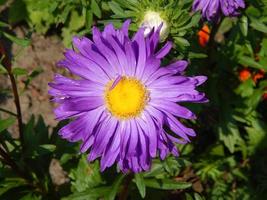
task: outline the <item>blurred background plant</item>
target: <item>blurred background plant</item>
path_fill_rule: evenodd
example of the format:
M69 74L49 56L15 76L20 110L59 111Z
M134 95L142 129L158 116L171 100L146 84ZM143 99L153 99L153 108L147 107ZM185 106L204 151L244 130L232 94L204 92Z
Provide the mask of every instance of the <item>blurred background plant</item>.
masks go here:
M205 22L201 19L200 13L191 12L192 0L101 0L0 0L0 52L1 57L0 76L0 199L57 199L72 200L95 199L184 199L188 200L215 199L265 199L267 192L267 116L265 111L267 107L267 81L266 77L267 63L267 0L246 0L246 9L242 10L241 16L233 18L223 17L217 23ZM78 154L79 144L72 144L62 140L56 133L65 122L55 124L52 113L52 105L47 94L47 82L52 79L52 72L60 70L53 67L63 52L63 44L70 48L72 35L89 35L93 25L103 28L103 25L112 22L118 28L125 19L132 19L131 31L135 31L140 25L144 24L148 12L157 13L167 26L161 40L170 40L174 42L174 49L165 61L170 61L179 58L188 59L191 63L188 69L189 74L203 74L208 76L208 81L202 88L210 100L209 105L187 105L198 114L199 119L187 123L197 131L198 135L190 144L180 147L180 158L170 156L164 161L154 159L151 171L133 175L119 173L115 167L100 173L98 162L88 164L86 156Z

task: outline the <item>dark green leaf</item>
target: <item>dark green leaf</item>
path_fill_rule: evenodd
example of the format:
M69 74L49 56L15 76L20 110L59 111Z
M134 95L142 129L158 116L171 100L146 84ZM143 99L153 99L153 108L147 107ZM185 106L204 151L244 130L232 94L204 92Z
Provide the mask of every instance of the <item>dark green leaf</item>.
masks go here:
M156 188L154 189L170 190L185 189L191 187L192 184L190 183L184 182L180 182L168 179L145 179L145 184L147 187Z
M9 23L16 23L20 22L26 18L27 16L27 9L24 1L22 0L15 0L13 4L11 4L10 8L8 10L8 19Z
M194 196L195 200L203 200L205 199L201 197L198 193L194 193Z
M250 57L246 56L241 56L239 59L239 63L245 66L252 67L258 69L263 69L267 70L267 66L264 66L259 63L255 61Z
M248 32L248 18L245 16L244 16L240 19L239 26L241 31L244 36L246 37Z
M219 127L219 138L223 141L225 145L229 150L232 154L235 150L235 147L237 143L238 140L242 140L241 139L238 128L236 125L236 124L229 122L225 122L227 123L222 126L223 127Z
M66 197L62 198L62 200L96 200L100 199L105 196L109 193L111 188L109 187L98 187L100 188L95 188L89 189L83 192L77 192L70 195Z
M184 46L182 47L186 47L190 46L190 43L188 42L189 41L181 37L174 37L175 42L179 45Z
M5 67L1 64L0 65L0 74L7 74L8 72Z
M207 54L201 53L189 52L188 57L191 59L195 59L200 58L198 59L202 58L206 58L207 56Z
M146 189L144 179L142 174L138 173L139 174L135 174L135 181L140 194L142 198L144 198L146 193Z
M9 24L6 23L2 21L0 21L0 27L10 27Z
M29 46L31 41L28 39L26 39L18 38L9 34L5 32L3 33L6 38L15 43L21 46L25 47Z
M101 11L96 1L95 0L91 0L91 8L94 14L99 18L101 18Z
M117 2L112 1L108 3L111 9L114 13L120 17L124 17L125 16L124 11L119 5L120 4L115 3Z
M267 26L263 23L261 22L257 19L251 18L251 21L250 26L259 31L265 33L267 33Z
M92 10L86 10L86 27L87 29L91 29L92 24L93 22L93 14Z
M1 132L9 127L15 123L16 119L17 118L11 117L10 118L2 120L0 120L0 132Z
M99 164L97 161L89 164L87 159L86 156L82 156L79 161L77 168L73 169L69 175L72 180L71 183L73 187L73 189L79 192L82 192L89 188L93 188L99 186L102 182L99 166Z
M0 196L9 190L14 188L19 187L23 185L26 185L26 181L24 179L20 178L6 178L6 179L1 181L0 186Z
M22 75L26 75L28 73L26 69L17 67L13 68L12 69L13 74L18 76Z
M43 152L50 152L48 153L55 151L56 147L55 145L51 144L42 144L44 145L40 145L38 151Z
M22 200L40 200L43 198L41 196L37 196L36 194L30 192L30 193L27 194L21 198L19 199Z
M188 193L185 194L186 200L194 200L192 196Z

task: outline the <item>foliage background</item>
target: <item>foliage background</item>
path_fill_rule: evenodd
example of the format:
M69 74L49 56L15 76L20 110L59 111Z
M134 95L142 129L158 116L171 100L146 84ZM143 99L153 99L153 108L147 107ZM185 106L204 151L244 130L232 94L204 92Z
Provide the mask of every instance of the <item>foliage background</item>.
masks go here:
M204 22L199 13L191 13L192 0L74 0L0 0L0 52L1 56L0 77L1 82L0 89L0 160L0 199L62 199L66 200L101 199L184 199L189 200L214 199L267 199L267 117L266 113L267 101L264 96L267 92L267 81L265 71L267 67L267 0L246 0L246 9L242 10L240 16L234 18L222 17L218 23ZM29 54L27 49L37 47L36 35L46 38L56 38L56 43L47 43L48 47L63 42L65 46L70 47L72 35L90 35L92 24L101 28L106 24L111 22L118 28L125 19L131 18L133 22L130 28L133 33L141 23L144 13L149 10L159 12L170 28L168 37L175 45L166 62L178 59L189 59L188 74L208 76L208 82L200 89L205 92L210 100L210 104L200 105L187 105L199 115L198 120L185 122L197 131L198 136L192 139L192 143L184 146L179 146L180 158L170 156L164 161L155 158L151 171L134 175L117 173L116 165L100 174L98 161L88 164L85 155L79 155L79 144L68 143L58 137L57 132L64 122L58 124L45 113L38 112L34 107L37 96L32 98L32 107L26 108L35 115L30 117L28 111L22 112L22 129L17 128L20 123L16 122L17 115L12 100L17 97L14 93L14 84L9 84L8 78L16 80L21 99L35 88L36 80L51 80L52 74L42 61L49 58L42 56L38 57L40 66L21 67L18 61L19 55L23 54L25 60L36 58ZM202 27L206 23L211 29L208 45L201 46L198 41L198 32ZM43 105L53 107L48 98ZM63 50L55 53L58 61ZM241 75L244 70L248 72L246 79ZM47 92L45 87L40 90L42 95ZM23 30L23 34L19 34L18 29ZM259 73L261 78L255 78ZM24 132L18 138L19 132ZM38 49L33 51L38 53Z

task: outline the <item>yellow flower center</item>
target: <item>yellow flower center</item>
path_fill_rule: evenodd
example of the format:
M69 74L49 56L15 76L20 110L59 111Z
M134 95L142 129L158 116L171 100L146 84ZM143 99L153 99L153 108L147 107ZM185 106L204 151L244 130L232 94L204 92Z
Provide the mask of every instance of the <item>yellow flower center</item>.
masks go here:
M123 77L121 77L119 81L116 83L113 81L107 84L105 95L105 101L108 109L111 113L114 116L123 119L127 119L135 117L139 115L145 107L147 99L147 91L143 84L140 81L133 78Z

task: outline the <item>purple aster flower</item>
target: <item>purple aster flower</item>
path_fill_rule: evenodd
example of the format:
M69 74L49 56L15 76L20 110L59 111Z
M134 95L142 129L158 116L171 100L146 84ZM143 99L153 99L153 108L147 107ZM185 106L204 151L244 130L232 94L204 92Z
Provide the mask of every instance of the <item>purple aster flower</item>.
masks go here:
M56 74L54 82L49 84L52 89L48 92L54 97L54 101L60 105L54 110L57 120L74 119L58 132L62 137L72 142L82 141L80 152L90 152L87 160L92 161L101 156L101 171L117 162L120 168L124 173L130 170L137 172L150 169L151 159L159 155L162 160L170 153L178 157L178 151L174 143L186 143L190 141L189 136L195 136L194 130L186 127L176 118L195 119L195 115L191 111L175 102L187 102L202 103L207 101L204 94L194 90L206 80L205 76L186 77L182 75L187 65L187 61L177 61L165 67L161 67L161 60L170 50L172 46L171 42L167 42L160 50L156 51L159 40L160 27L157 31L152 30L148 36L144 37L144 28L140 28L131 40L128 35L129 20L123 24L122 29L116 30L111 23L106 26L103 32L93 27L93 40L83 37L73 37L74 50L66 50L65 59L59 62L59 66L66 68L73 74L79 77L79 79L72 79ZM164 127L170 128L168 132Z
M238 9L241 8L245 8L245 5L244 0L195 0L193 4L193 9L194 11L198 11L201 10L203 18L207 19L208 20L215 20L219 18L221 14L225 15L226 16L234 16L238 15Z

